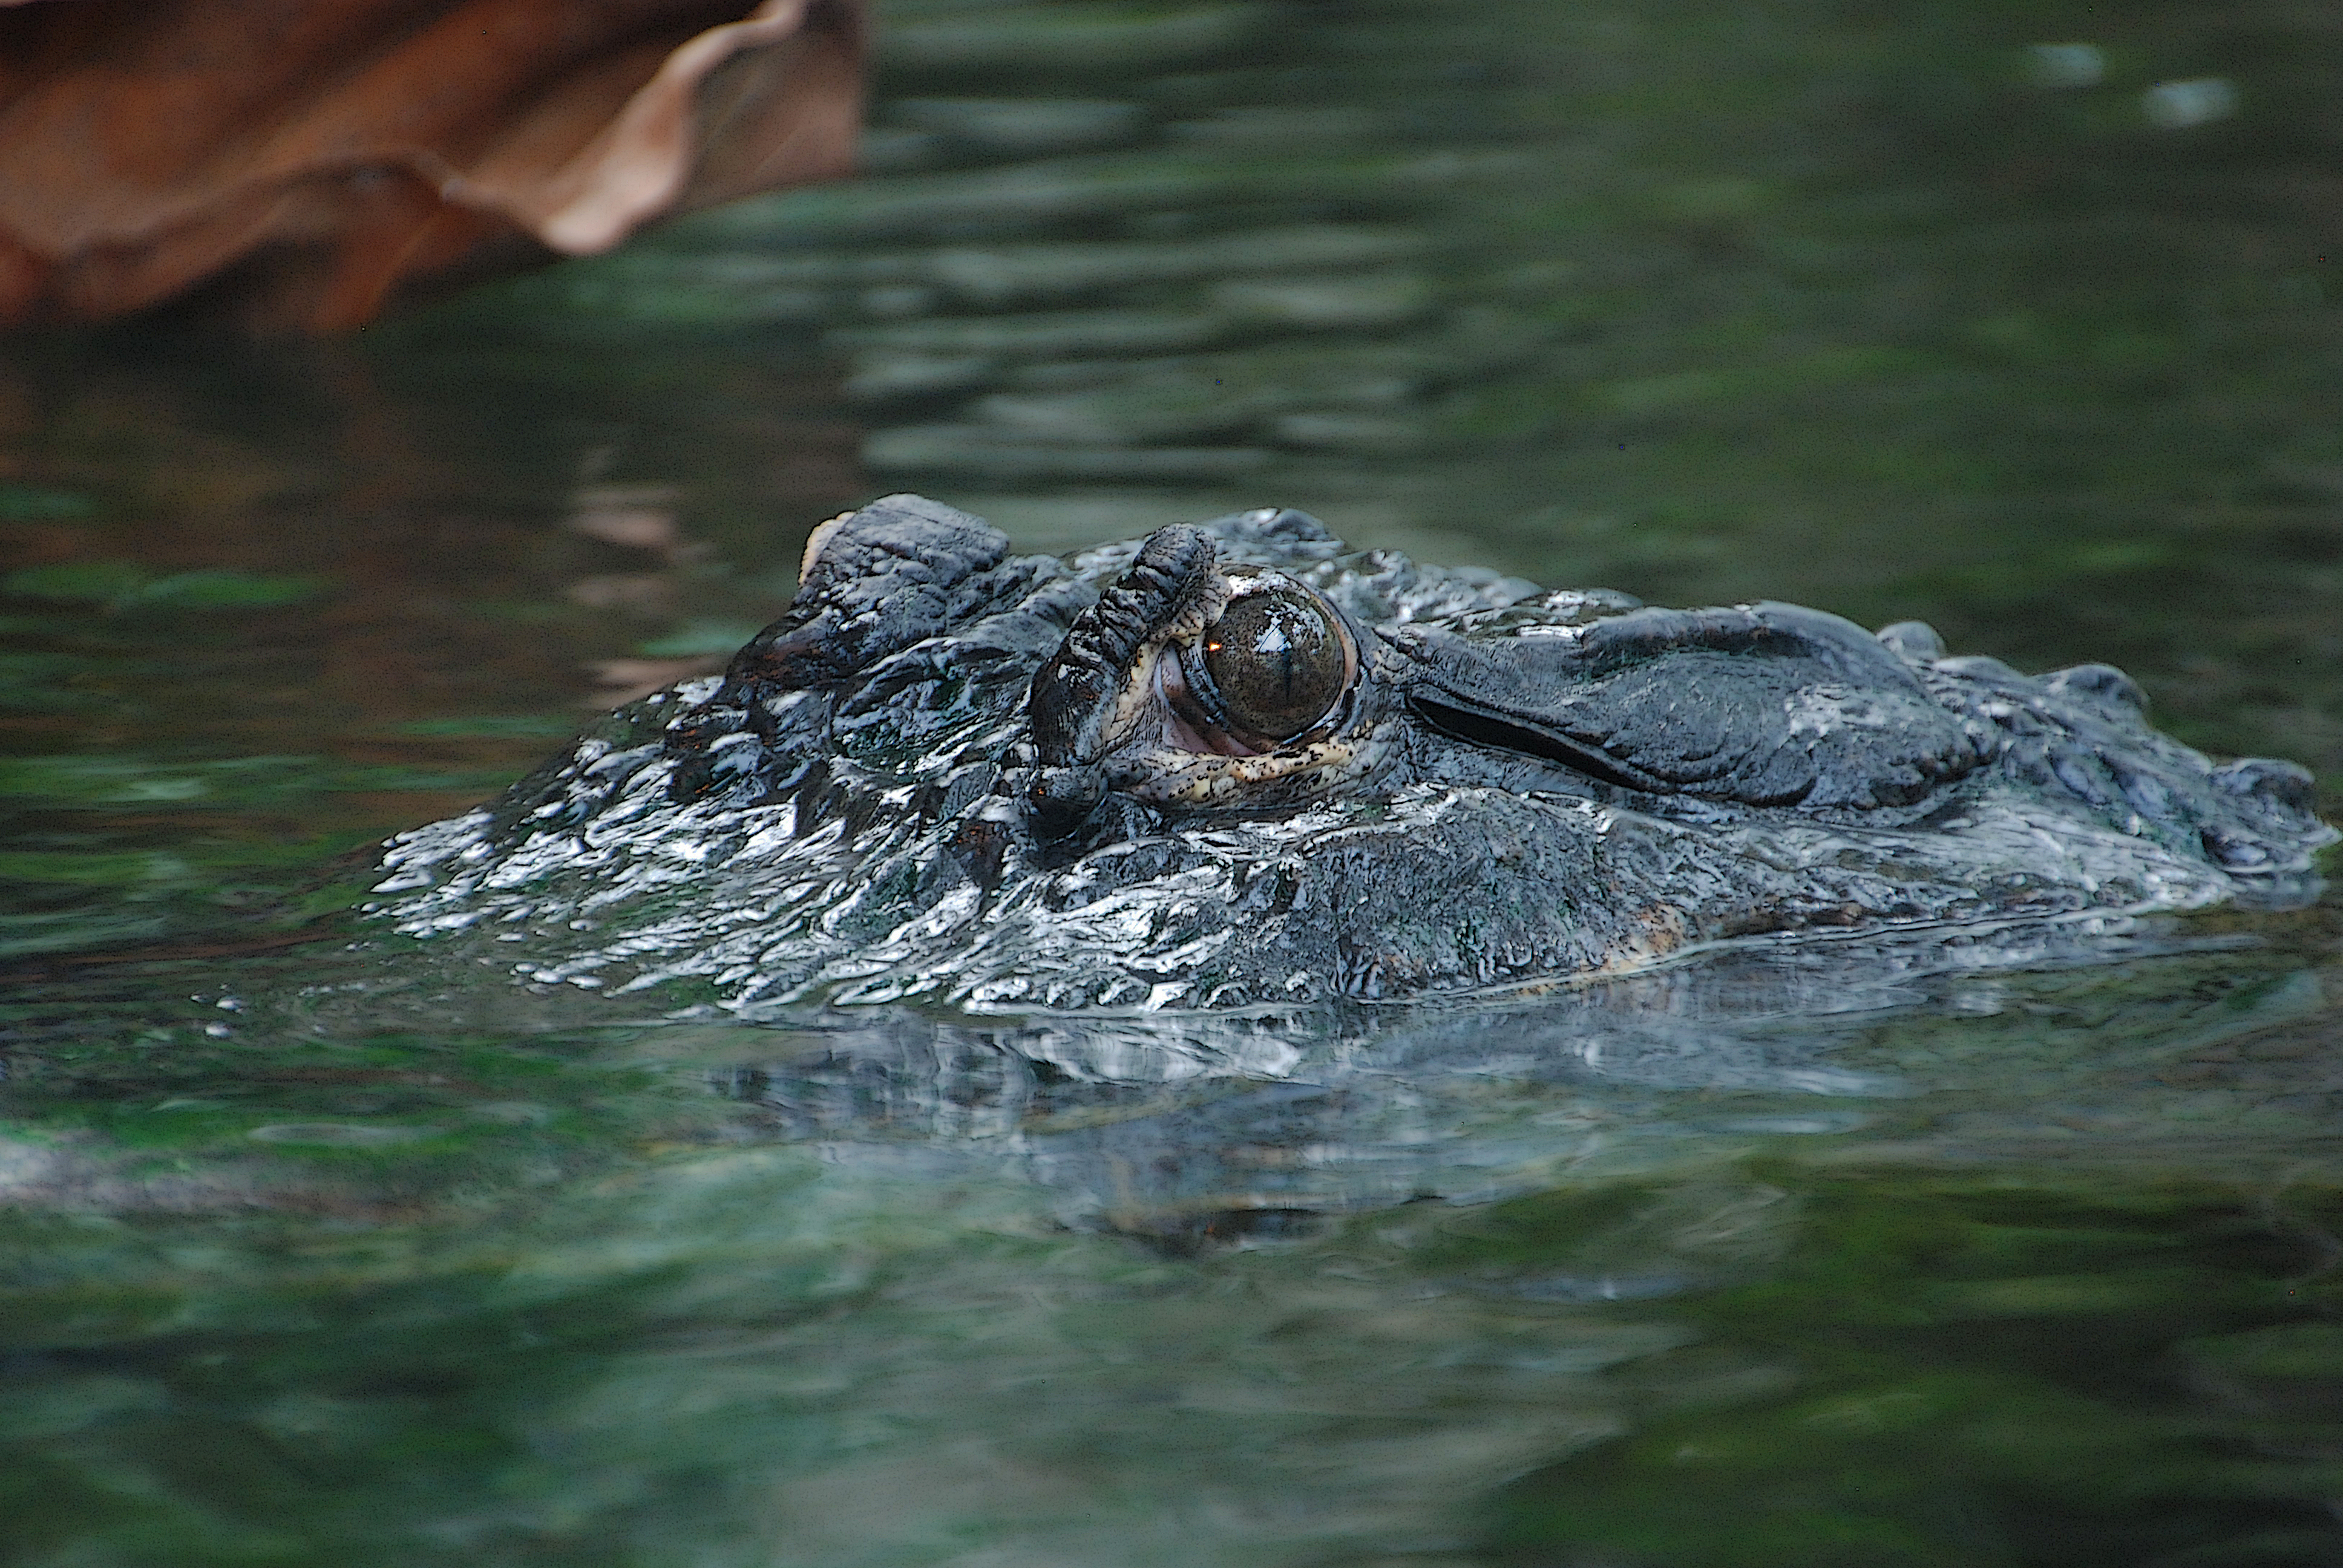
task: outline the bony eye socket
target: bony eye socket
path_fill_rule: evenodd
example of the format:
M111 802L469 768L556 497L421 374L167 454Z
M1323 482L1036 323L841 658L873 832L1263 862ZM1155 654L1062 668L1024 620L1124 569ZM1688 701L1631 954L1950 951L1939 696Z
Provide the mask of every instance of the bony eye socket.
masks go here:
M1201 699L1204 719L1233 739L1256 746L1275 746L1302 736L1322 722L1346 691L1356 672L1355 655L1335 613L1321 598L1297 585L1268 583L1233 595L1220 618L1205 628L1197 642L1181 651L1187 687Z

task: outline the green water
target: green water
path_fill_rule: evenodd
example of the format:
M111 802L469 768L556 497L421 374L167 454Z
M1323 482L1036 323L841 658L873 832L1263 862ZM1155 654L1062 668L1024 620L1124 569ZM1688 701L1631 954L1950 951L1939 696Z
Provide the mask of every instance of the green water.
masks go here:
M1354 542L1679 603L1785 597L1877 623L1913 616L2023 668L2122 663L2192 745L2301 759L2343 809L2343 328L2335 299L2343 26L2316 10L2201 5L938 4L888 6L869 178L702 216L611 256L478 292L340 344L252 347L156 326L0 343L0 1561L37 1564L1287 1565L2330 1564L2343 1560L2343 905L2166 922L2021 968L1965 970L1948 955L1729 962L1540 1002L1294 1021L854 1018L754 1030L416 968L347 925L372 840L477 801L619 696L704 668L785 603L809 528L870 494L918 487L1054 550L1264 501L1310 508Z

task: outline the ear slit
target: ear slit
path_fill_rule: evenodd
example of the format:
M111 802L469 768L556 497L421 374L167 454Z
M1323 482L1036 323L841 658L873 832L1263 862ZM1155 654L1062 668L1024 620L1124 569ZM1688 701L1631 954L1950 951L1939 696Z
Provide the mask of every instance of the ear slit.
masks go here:
M1649 793L1662 788L1654 782L1635 777L1600 752L1576 745L1549 732L1527 729L1488 713L1453 705L1419 691L1411 695L1412 705L1434 727L1465 742L1539 757L1614 787Z

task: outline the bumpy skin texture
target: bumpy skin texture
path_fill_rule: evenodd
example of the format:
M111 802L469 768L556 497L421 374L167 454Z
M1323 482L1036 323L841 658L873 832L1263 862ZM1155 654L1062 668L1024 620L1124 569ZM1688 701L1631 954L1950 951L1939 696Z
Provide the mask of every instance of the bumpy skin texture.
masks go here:
M2150 729L2136 687L2103 665L2029 678L1991 659L1953 658L1916 623L1869 634L1835 616L1780 604L1682 612L1347 549L1302 513L1250 512L1075 558L1015 558L987 524L918 497L889 497L820 535L794 608L743 648L723 679L691 682L621 710L490 807L393 840L376 906L406 930L539 981L634 990L748 1011L919 998L970 1008L1215 1008L1460 992L1630 970L1713 943L1936 929L1984 961L2007 931L2242 900L2281 904L2314 896L2311 854L2335 835L2312 814L2308 775L2284 762L2213 763ZM1313 729L1272 741L1213 739L1180 716L1182 659L1231 598L1281 579L1319 594L1356 676Z

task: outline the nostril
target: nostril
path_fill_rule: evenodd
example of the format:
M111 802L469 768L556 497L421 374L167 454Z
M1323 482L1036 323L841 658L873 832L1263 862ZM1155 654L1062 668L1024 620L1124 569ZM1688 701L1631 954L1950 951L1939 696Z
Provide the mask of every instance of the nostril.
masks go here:
M2223 765L2212 770L2211 781L2229 793L2257 797L2306 817L2314 816L2318 802L2315 779L2308 770L2290 762L2269 759L2247 758Z

